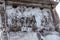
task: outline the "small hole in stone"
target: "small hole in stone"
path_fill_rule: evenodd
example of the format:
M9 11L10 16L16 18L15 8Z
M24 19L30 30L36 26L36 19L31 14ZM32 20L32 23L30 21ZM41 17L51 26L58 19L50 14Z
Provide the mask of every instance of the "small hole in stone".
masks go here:
M39 8L42 10L43 10L43 8Z
M1 1L0 4L3 4Z
M34 9L36 7L31 7Z
M15 5L13 5L13 8L17 8L17 6Z

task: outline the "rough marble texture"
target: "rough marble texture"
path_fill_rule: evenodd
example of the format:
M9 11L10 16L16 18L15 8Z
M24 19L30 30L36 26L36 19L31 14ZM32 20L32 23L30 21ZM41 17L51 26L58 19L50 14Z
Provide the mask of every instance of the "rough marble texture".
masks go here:
M33 32L27 32L29 33L23 32L11 32L7 35L9 35L8 39L9 37L9 40L38 40L37 33Z

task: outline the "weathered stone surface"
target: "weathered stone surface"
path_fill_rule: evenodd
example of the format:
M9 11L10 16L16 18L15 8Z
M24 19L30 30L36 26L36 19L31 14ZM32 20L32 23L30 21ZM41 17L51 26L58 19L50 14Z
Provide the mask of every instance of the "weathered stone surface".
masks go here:
M6 23L6 21L7 21L7 25L5 24L5 26L4 27L8 26L7 27L6 30L3 30L6 31L6 33L0 33L0 35L2 35L2 40L60 40L59 38L60 38L60 36L58 36L59 35L59 32L55 32L56 30L55 30L55 26L53 22L54 21L52 16L53 13L51 13L52 10L48 9L48 8L51 8L52 9L51 7L53 7L54 8L56 6L57 3L56 2L54 2L51 0L49 1L49 0L21 0L19 1L19 0L6 0L6 4L11 4L9 7L8 5L6 6L6 10L5 10L7 14L7 20L5 20L5 23ZM56 22L55 23L58 23L58 21L56 21L56 18L59 19L55 16L56 14L54 14L54 17L56 17L55 20ZM1 7L2 10L4 9ZM20 6L17 6L17 5L20 5ZM31 7L28 7L28 6L31 6ZM11 6L12 4L13 6ZM3 2L3 1L0 1ZM38 7L36 8L36 7ZM42 7L40 8L40 7ZM6 15L5 16L6 17ZM31 21L33 21L31 22ZM11 32L11 31L13 31ZM24 31L22 32L22 31ZM10 32L8 33L8 32ZM0 37L1 38L1 36ZM23 6L22 6L23 5ZM0 22L1 23L1 22ZM57 24L56 25L57 25ZM7 31L6 30L7 30ZM3 32L3 31L2 31ZM0 40L1 40L1 39Z
M8 40L38 40L37 33L33 32L27 32L29 33L23 32L10 32L8 35Z

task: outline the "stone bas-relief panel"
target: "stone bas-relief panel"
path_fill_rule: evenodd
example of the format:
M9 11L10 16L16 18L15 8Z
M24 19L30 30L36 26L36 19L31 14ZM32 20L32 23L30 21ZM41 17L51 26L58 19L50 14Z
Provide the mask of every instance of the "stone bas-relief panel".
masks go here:
M49 9L45 9L45 8L42 10L40 8L32 8L32 7L29 7L27 8L27 7L24 7L22 6L22 7L20 7L19 6L15 8L12 7L12 6L6 6L6 13L7 13L7 17L8 17L7 22L9 28L10 27L10 28L14 28L15 26L16 28L14 30L16 29L17 30L20 27L20 29L22 32L21 27L23 30L26 30L26 31L29 30L30 28L33 29L31 31L34 30L34 31L39 31L40 29L43 29L43 28L47 30L49 30L51 28L51 30L54 30L55 28L54 29L53 18L52 18L51 11ZM23 29L25 27L25 29ZM48 27L46 28L46 27ZM17 29L16 28L17 28ZM12 30L12 29L11 30ZM27 29L27 30L26 29ZM36 30L35 30L36 29Z

